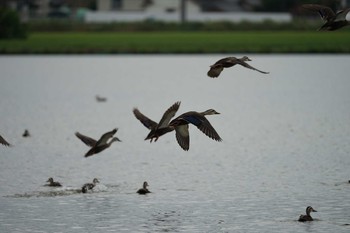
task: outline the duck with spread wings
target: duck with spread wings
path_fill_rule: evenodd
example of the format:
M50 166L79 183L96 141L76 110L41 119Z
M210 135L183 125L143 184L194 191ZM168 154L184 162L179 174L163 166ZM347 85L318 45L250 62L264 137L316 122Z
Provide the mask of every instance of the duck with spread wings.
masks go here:
M229 57L223 58L217 61L217 62L210 66L210 70L208 71L207 75L212 78L216 78L220 75L224 68L229 68L238 64L245 67L259 72L265 74L269 74L269 72L262 71L253 67L246 62L252 60L246 56L241 57L243 58Z
M175 128L175 133L178 143L182 149L186 151L189 150L189 144L190 140L189 135L189 124L193 124L201 131L206 135L212 139L218 141L222 141L221 137L220 137L216 131L210 123L205 117L207 115L221 114L213 109L208 109L207 111L201 112L192 111L184 113L170 122L169 126Z
M171 119L175 116L176 113L179 108L181 102L176 102L170 107L166 110L158 124L143 114L136 108L132 109L135 116L144 126L150 130L150 131L145 140L150 140L150 142L155 141L157 141L159 137L165 134L174 130L174 128L168 126Z
M83 142L88 146L92 148L85 154L85 157L88 157L101 152L102 151L110 147L113 142L117 141L121 142L121 140L119 138L115 137L114 136L118 129L116 128L111 131L106 133L101 136L99 140L96 141L95 139L89 137L79 133L80 132L76 132L75 135ZM110 140L108 139L113 138Z

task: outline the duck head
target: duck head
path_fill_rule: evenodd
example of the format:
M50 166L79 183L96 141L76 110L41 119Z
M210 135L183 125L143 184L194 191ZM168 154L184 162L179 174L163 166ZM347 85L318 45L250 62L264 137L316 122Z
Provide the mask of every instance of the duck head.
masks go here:
M246 61L251 61L251 59L249 57L245 56L244 56L239 60Z
M116 141L122 142L121 141L119 138L115 137L113 137L110 142L110 144Z
M205 111L200 114L207 115L211 115L220 114L220 113L213 109L209 109Z
M54 181L52 177L51 177L45 182L48 182L52 183Z
M318 212L310 206L309 205L306 209L307 216L308 214L309 216L311 212Z

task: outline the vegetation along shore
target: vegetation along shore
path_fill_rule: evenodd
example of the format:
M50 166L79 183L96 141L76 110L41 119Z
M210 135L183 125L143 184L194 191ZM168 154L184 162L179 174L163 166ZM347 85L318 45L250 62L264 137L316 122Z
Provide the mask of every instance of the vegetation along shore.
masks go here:
M179 23L170 23L154 21L145 21L125 23L92 23L74 22L62 20L46 20L30 21L22 28L15 16L11 16L12 27L8 22L8 30L0 30L0 54L110 54L157 53L161 54L174 53L276 53L350 53L350 27L332 32L324 32L316 31L320 24L319 20L304 21L296 20L289 22L279 23L271 21L267 21L256 23L242 21L238 23L226 22L209 22L201 23L197 22Z
M170 31L166 32L162 31L142 32L63 32L37 32L31 33L24 39L0 40L0 54L86 54L90 53L94 54L143 53L247 53L350 53L350 31L346 30L334 32L300 31L244 31L206 32L200 31L190 32Z

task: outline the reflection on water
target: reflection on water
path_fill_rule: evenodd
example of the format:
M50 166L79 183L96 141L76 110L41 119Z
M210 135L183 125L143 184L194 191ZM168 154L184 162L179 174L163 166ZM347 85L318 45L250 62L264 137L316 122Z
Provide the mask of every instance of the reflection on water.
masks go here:
M63 196L76 194L81 193L81 189L77 189L73 190L68 190L42 191L34 191L30 193L18 194L10 195L4 197L22 198L41 197L48 197Z
M176 211L170 211L168 212L159 212L152 214L152 218L149 220L150 224L154 225L157 230L157 231L162 232L179 232L179 231L178 227L182 225L180 221L181 217L180 214L176 213Z
M210 79L205 75L210 65L223 56L193 56L22 56L0 57L1 81L0 90L1 134L15 146L9 148L0 146L0 232L234 232L349 232L350 204L347 200L349 191L350 139L350 124L349 79L346 71L350 57L345 55L294 56L252 55L254 65L272 71L268 76L240 67L231 68L222 73L218 79ZM176 101L182 101L177 114L192 110L201 111L213 108L222 114L209 120L222 138L223 142L215 142L204 135L195 127L190 126L191 147L187 153L177 145L174 133L166 134L154 143L143 141L148 132L131 113L136 106L152 119L158 119L165 109ZM99 135L113 128L119 128L118 137L123 141L96 155L84 159L86 148L73 134L79 130L89 135ZM309 204L319 211L312 216L318 221L300 224L297 220ZM81 194L81 186L95 177L101 178L102 184L91 193ZM135 193L145 179L149 182L152 193L142 196ZM48 177L53 177L65 185L60 188L42 187ZM96 101L96 95L107 98L103 104ZM25 128L30 131L31 137L22 138Z

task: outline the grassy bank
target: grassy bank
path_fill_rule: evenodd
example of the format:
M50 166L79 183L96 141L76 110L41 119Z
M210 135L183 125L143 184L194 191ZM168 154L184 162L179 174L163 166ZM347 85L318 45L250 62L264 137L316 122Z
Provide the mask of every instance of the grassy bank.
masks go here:
M300 31L249 31L245 32L241 31L219 32L151 32L64 32L60 33L54 32L39 32L31 33L26 40L0 40L0 54L84 54L88 53L99 54L124 53L350 53L350 31L348 30L334 32Z

